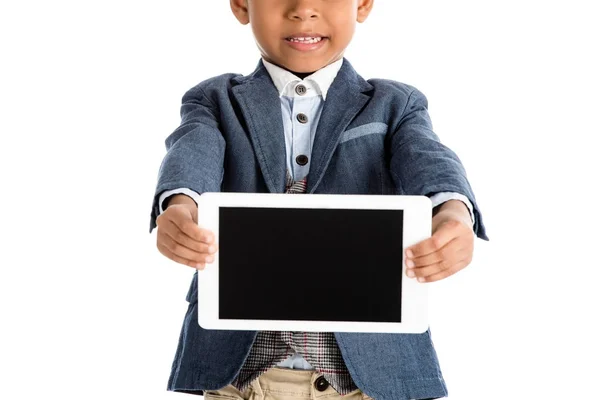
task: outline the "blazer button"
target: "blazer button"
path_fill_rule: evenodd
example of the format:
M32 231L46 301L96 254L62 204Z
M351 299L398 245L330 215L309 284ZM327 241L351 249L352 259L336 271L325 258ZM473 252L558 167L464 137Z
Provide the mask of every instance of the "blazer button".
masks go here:
M309 160L307 156L305 155L300 155L296 157L296 163L301 166L303 166L307 164Z
M329 386L329 384L323 376L321 376L317 378L314 384L316 389L321 392L326 390Z
M303 96L305 94L307 90L305 86L301 84L300 84L295 87L295 91L298 95Z
M298 122L304 124L308 122L308 118L305 114L301 113L298 113L296 119L297 117Z

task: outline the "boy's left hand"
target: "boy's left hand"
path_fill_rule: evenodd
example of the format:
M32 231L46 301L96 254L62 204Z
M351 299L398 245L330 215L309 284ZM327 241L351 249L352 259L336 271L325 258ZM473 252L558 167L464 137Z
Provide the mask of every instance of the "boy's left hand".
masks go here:
M472 260L475 236L473 231L470 214L465 204L455 199L443 204L432 220L432 236L408 248L405 253L407 272L407 276L417 279L421 282L432 282L440 280L454 274L467 266Z

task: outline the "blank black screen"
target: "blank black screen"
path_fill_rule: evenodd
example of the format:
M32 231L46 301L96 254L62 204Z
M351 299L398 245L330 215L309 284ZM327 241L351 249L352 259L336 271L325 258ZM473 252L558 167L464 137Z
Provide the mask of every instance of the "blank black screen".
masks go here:
M304 320L370 322L401 322L401 305L403 210L391 210L302 209L221 207L219 213L219 319Z

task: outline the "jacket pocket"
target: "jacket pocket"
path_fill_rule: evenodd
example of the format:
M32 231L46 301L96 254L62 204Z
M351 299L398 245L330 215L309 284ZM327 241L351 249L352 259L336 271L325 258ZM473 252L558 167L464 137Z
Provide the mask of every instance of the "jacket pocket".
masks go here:
M387 134L388 125L384 123L375 122L373 123L365 124L351 129L343 132L342 136L340 140L340 144L361 137L374 134Z

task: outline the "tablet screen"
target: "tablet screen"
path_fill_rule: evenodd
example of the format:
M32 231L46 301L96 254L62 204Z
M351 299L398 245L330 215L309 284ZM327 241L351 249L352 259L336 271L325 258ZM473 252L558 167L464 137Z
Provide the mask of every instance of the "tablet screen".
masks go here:
M401 322L403 217L403 210L272 208L219 207L219 319L299 320L367 322Z

